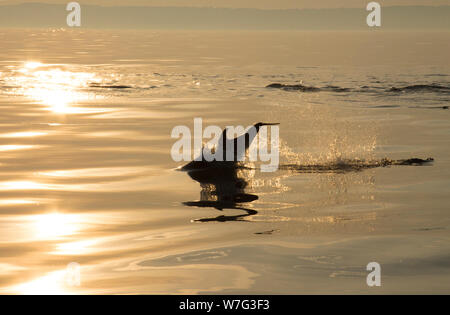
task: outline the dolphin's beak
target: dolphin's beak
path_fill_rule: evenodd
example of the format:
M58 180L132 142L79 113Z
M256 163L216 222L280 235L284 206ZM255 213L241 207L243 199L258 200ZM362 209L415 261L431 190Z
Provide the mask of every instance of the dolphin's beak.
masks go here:
M261 123L262 126L279 125L281 123Z

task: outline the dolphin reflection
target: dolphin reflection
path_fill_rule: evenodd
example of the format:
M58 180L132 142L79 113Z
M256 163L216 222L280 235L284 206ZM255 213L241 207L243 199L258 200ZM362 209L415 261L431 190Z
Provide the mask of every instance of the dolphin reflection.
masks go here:
M230 221L240 221L246 217L257 214L257 211L246 207L243 204L252 202L258 199L257 195L246 193L244 189L248 186L248 182L245 176L245 170L236 165L232 167L228 165L226 167L214 166L204 169L186 171L191 178L200 183L201 188L199 201L193 201L183 202L184 205L194 207L210 207L218 210L231 209L244 210L245 214L229 216L221 215L217 217L200 219L194 220L200 222L217 221L221 222Z

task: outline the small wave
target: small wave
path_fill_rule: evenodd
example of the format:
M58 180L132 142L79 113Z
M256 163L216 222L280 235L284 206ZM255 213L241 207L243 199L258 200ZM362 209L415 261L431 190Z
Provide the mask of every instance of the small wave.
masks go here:
M90 84L89 87L94 88L114 89L128 89L132 88L132 86L126 85L110 85L94 84Z
M279 166L279 170L288 170L303 173L339 173L358 172L367 169L391 166L420 166L427 165L433 162L434 158L429 158L425 159L415 158L395 160L384 158L384 159L372 161L352 160L347 160L329 163L312 165L283 164Z
M337 86L328 85L320 89L324 91L341 92L349 92L353 89L347 88L345 88Z
M286 84L274 83L273 83L268 85L267 84L266 88L283 89L281 90L288 91L292 91L311 92L317 92L321 90L321 89L316 87L310 86L306 86L302 84L296 84L290 85Z
M397 88L399 87L393 87L388 90L390 92L450 92L450 87L443 86L435 84L428 85L424 84L422 85L413 85Z
M445 106L447 105L443 106L427 106L429 107L425 106L410 106L409 108L427 109L439 109L448 110L449 108L449 106Z
M353 89L347 88L345 88L337 86L328 85L324 87L320 87L308 86L301 84L289 84L273 83L268 85L267 84L266 88L280 89L286 91L290 91L311 92L318 92L322 91L335 92L349 92Z
M445 74L429 74L425 75L425 77L446 77L449 75Z
M356 92L385 92L404 93L408 92L413 93L425 92L429 92L450 93L450 87L436 84L426 84L410 85L402 87L390 87L392 88L380 87L362 86L358 89L348 88L338 86L328 85L323 87L309 86L302 84L292 84L272 83L268 85L267 84L266 88L278 89L286 91L314 92L329 92L342 93L355 91Z
M372 106L372 108L398 108L401 106L397 105L379 105L375 106Z

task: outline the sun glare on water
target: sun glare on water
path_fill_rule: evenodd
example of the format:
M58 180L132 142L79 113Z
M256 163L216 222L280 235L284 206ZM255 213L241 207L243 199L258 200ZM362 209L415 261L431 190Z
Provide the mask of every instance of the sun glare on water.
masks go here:
M35 239L56 239L75 234L80 228L79 218L77 215L60 213L55 212L55 213L36 215L32 216L31 221L32 228Z
M59 270L57 271L51 272L43 276L27 282L19 284L11 288L12 292L24 295L68 295L75 294L76 287L72 287L67 284L67 270Z
M27 62L24 64L24 68L29 69L34 69L39 67L43 65L42 63L38 62Z
M88 87L91 82L99 81L94 73L74 71L67 70L67 65L50 65L35 61L30 61L24 63L17 71L15 78L15 84L19 86L19 93L39 102L45 105L46 109L55 113L68 114L83 112L82 108L72 106L78 102L90 99L91 95L81 89Z

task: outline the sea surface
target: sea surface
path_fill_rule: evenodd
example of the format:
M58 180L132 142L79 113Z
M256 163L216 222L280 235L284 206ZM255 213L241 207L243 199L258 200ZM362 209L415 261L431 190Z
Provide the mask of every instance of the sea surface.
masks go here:
M0 294L313 294L450 293L450 32L275 32L223 31L118 31L71 29L0 29ZM249 126L257 122L280 122L280 166L276 172L261 172L258 163L248 164L231 177L219 175L206 182L178 169L186 162L175 162L169 153L176 140L170 136L174 126L187 126L193 130L194 118L202 118L204 126ZM377 262L381 267L381 287L368 287L366 280L368 263Z

